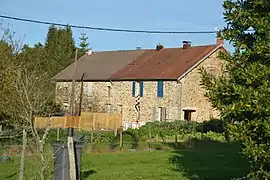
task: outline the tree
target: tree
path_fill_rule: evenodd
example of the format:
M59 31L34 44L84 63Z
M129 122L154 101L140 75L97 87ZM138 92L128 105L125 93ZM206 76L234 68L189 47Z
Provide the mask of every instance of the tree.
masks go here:
M0 92L3 91L4 87L3 81L4 71L6 69L9 67L10 63L12 60L13 56L12 52L12 48L9 44L2 40L0 40ZM7 120L8 115L3 112L4 107L1 108L1 104L0 106L0 124L1 128L2 126L4 127L8 125L8 120ZM0 102L1 103L1 99Z
M74 58L75 50L75 44L74 40L72 36L72 31L70 27L68 26L64 28L58 28L54 26L50 26L48 31L46 40L45 45L45 63L47 64L46 69L50 76L52 77L58 73L72 63Z
M83 32L82 34L81 32L80 42L79 46L80 46L78 54L78 57L80 57L84 55L87 51L88 49L89 43L87 42L88 38L86 35L87 34Z
M54 108L48 108L53 106L51 103L56 92L52 90L50 85L51 83L51 76L44 70L43 58L43 48L41 44L37 44L33 49L25 45L22 49L18 48L16 44L9 44L15 41L7 41L4 39L0 41L0 69L1 67L0 76L0 113L8 117L9 123L16 127L20 127L28 132L31 138L28 143L31 145L33 151L36 152L39 158L36 162L36 166L38 167L41 179L45 179L45 172L48 167L48 162L51 162L45 157L44 146L50 127L49 125L45 130L43 134L34 126L34 116L42 116L49 115L53 113ZM20 49L20 52L15 50Z
M42 74L38 71L39 67L38 66L36 70L34 66L30 71L25 64L21 64L17 65L13 64L10 68L5 71L3 77L2 82L4 83L4 87L0 93L1 105L4 114L9 115L9 118L15 120L13 122L27 130L30 131L32 137L34 138L30 141L40 157L40 175L44 180L44 175L46 167L47 167L46 163L47 161L44 152L44 146L47 136L49 129L49 127L46 129L44 134L40 134L35 126L33 120L34 116L43 116L44 112L43 110L53 97L54 93L51 89L49 85L50 83L50 79L46 73Z
M40 42L32 47L25 45L21 48L19 42L13 40L14 34L8 29L4 29L4 36L0 38L0 116L8 120L12 125L25 129L31 138L28 142L33 148L34 152L36 152L39 158L36 162L40 175L40 179L45 179L46 169L48 167L49 159L45 157L44 147L50 127L49 125L42 134L35 126L33 121L35 116L51 116L55 111L59 111L59 107L55 102L55 84L50 80L54 75L72 63L74 58L75 45L70 27L58 28L51 26L48 31L47 38L44 46Z
M5 89L4 82L4 72L9 69L12 65L12 64L16 63L16 55L19 53L20 49L20 41L18 41L14 40L14 34L16 34L10 30L12 29L8 28L2 27L2 24L0 24L0 30L2 35L0 38L0 94ZM4 113L5 106L1 106L3 99L0 99L0 126L7 127L12 126L12 122L11 122L8 114ZM5 96L7 95L6 93Z
M21 51L16 57L17 60L16 61L21 64L27 64L26 68L27 67L30 71L33 68L40 72L42 74L46 72L44 67L46 67L46 65L44 61L45 52L44 50L44 46L40 43L36 44L35 43L34 47L29 47L28 45L24 45Z
M202 68L203 84L207 91L206 95L211 101L214 107L220 110L222 118L228 125L227 129L232 138L242 141L242 152L248 159L250 163L252 171L249 173L248 178L253 179L270 179L270 110L270 55L270 15L269 11L270 7L270 0L226 0L223 5L225 9L224 18L228 26L219 33L224 39L229 41L233 44L235 51L232 55L226 54L221 54L221 57L224 61L225 66L223 75L212 79L206 71Z

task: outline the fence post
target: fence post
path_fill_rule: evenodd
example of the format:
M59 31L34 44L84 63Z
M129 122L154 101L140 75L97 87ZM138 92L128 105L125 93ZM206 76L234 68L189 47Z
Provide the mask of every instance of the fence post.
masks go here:
M60 128L57 128L57 141L59 141L60 132Z
M119 139L120 147L120 151L124 150L123 149L123 128L121 125L119 130L120 136L120 141Z
M91 148L91 152L95 151L94 150L94 143L93 145L94 139L93 141L94 137L94 130L92 126L91 135L90 142Z
M25 157L25 153L27 141L27 131L26 133L25 129L23 129L23 142L21 155L20 170L19 176L19 180L23 180L24 178L24 167Z
M92 125L94 131L95 129L95 125L96 117L96 113L93 113L93 124Z
M82 117L80 114L79 119L79 124L78 122L79 127L78 128L80 132L81 129Z
M105 124L106 128L107 129L108 129L109 117L109 116L106 112L106 126ZM110 117L111 117L111 116L110 115Z
M65 118L63 128L66 128L67 120L67 116L65 116Z

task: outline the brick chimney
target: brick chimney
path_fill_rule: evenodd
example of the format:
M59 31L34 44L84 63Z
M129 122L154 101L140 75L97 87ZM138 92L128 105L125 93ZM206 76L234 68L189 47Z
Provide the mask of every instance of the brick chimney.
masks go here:
M183 49L186 49L191 47L191 41L185 41L181 42L183 43Z
M161 44L157 44L156 49L156 51L159 51L164 48Z
M217 37L216 40L216 44L223 45L224 45L224 41L221 37Z

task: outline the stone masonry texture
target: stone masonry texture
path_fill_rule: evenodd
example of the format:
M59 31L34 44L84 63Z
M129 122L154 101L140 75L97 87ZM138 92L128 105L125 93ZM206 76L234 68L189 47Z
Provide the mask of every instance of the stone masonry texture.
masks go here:
M201 85L201 76L199 73L199 69L203 67L215 76L220 73L222 65L221 60L218 58L219 50L211 55L179 81L164 81L164 94L163 98L157 98L157 81L144 81L143 97L140 97L140 121L146 122L158 120L160 116L158 115L160 108L165 108L165 115L163 120L169 121L178 120L184 120L184 113L183 109L191 109L196 111L191 114L191 121L201 122L213 118L219 118L219 114L217 110L213 109L210 102L205 96L205 91ZM82 110L85 111L106 112L117 113L122 113L123 121L128 122L135 121L137 120L137 116L135 108L136 98L132 96L132 81L116 81L112 82L83 82L83 97ZM70 99L71 82L58 82L56 91L57 95L57 102L69 104L68 103ZM80 89L81 83L77 82L76 85L76 104L78 104L79 100ZM138 82L135 86L139 86Z

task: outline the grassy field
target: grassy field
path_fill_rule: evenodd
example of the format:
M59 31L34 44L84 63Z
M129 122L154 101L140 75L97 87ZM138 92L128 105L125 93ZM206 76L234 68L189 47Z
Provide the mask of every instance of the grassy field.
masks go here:
M162 150L141 150L133 152L128 150L121 152L109 152L88 154L90 153L84 153L82 157L82 167L81 167L83 179L108 180L120 180L124 179L135 180L139 179L150 180L152 179L157 180L177 180L181 179L186 180L228 180L234 177L242 177L247 173L248 169L247 163L239 154L239 146L236 144L229 144L206 140L193 140L192 143L180 143L176 145L175 143L161 143ZM18 179L19 158L14 158L12 162L0 163L0 179ZM36 161L32 158L28 158L26 164L26 180L36 179L35 174L34 176L36 170L33 162ZM51 175L48 179L53 179Z

